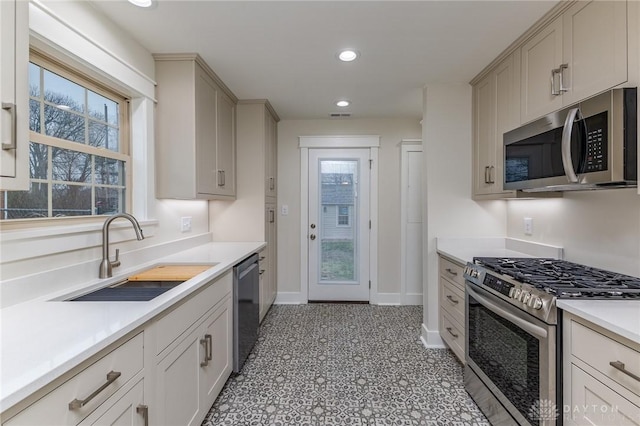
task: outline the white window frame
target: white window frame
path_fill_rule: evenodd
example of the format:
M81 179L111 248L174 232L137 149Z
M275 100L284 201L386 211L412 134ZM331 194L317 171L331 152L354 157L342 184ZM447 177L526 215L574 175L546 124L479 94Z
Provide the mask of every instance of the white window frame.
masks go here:
M40 131L29 131L29 137L30 143L37 143L48 147L49 151L54 147L87 154L94 156L117 160L124 162L124 191L125 195L123 200L125 212L131 212L133 187L132 172L132 159L130 155L130 124L129 99L117 91L107 88L94 80L69 66L48 56L33 50L30 53L29 62L109 99L117 103L119 112L118 123L118 129L119 151L114 151L93 147L87 144L75 142L46 135ZM3 229L15 229L24 227L61 225L63 223L83 223L89 221L104 221L104 215L98 215L93 211L94 205L92 196L91 215L55 217L50 216L38 218L0 219ZM52 179L51 155L48 155L47 179L29 178L29 183L43 183L48 185L47 210L49 215L52 211L52 186L59 182ZM98 184L92 182L81 185L91 187L111 187L111 185ZM40 114L43 118L44 99L42 92L38 101L42 101ZM66 185L75 183L62 182ZM42 91L42 80L40 86Z
M336 210L336 225L337 227L346 228L351 226L351 210L349 205L336 205L337 209ZM347 209L347 213L346 215L342 214L340 214L340 208L342 207L346 207ZM342 224L340 223L340 219L341 217L345 217L347 218L347 222L346 224Z

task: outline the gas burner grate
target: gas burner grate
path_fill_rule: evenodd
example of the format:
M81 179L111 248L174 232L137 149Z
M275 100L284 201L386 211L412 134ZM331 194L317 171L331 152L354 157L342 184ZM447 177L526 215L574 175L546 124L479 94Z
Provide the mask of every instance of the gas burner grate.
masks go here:
M630 276L561 260L546 258L496 258L476 257L474 262L483 266L489 270L508 276L518 281L529 284L561 298L582 297L615 298L640 298L640 278Z

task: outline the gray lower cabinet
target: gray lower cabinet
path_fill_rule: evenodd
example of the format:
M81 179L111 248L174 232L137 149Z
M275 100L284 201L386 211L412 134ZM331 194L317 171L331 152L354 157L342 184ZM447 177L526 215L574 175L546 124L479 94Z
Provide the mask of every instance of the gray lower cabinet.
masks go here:
M439 330L441 338L461 362L465 364L465 294L463 272L464 266L452 260L440 255L439 261Z

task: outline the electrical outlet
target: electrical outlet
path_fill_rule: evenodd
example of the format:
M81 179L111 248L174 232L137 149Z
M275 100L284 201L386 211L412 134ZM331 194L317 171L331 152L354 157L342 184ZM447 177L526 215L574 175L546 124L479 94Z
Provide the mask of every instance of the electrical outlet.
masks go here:
M533 219L531 218L525 217L523 221L524 227L524 234L527 235L532 235L533 231Z
M192 217L182 217L181 220L181 232L190 232L192 224L191 226Z
M289 212L289 208L288 205L282 205L281 208L281 213L283 216L287 216Z

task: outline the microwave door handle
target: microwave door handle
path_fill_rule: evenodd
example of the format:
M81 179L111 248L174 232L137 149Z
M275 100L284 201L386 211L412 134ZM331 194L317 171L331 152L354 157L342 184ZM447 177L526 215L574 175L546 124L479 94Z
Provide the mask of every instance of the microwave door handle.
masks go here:
M532 335L544 339L549 335L545 329L529 322L502 308L493 303L489 300L467 286L466 289L469 295L482 305L496 314L510 321L517 326Z
M563 167L566 175L570 183L578 183L579 181L574 169L571 152L571 139L573 127L573 124L576 118L581 118L581 116L579 108L572 108L568 113L564 125L562 136L562 147L561 147Z

